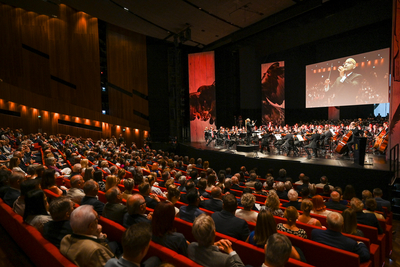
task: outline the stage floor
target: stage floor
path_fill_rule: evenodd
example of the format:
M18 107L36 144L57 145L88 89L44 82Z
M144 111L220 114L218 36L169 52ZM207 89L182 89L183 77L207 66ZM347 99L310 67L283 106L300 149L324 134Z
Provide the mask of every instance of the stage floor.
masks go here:
M341 155L337 153L328 153L324 155L319 155L318 158L314 158L308 159L304 149L301 149L300 156L293 156L292 153L287 157L286 153L279 155L277 149L273 152L269 153L265 150L263 153L259 152L239 152L235 150L236 144L232 149L228 149L225 147L216 147L213 145L206 146L205 142L191 142L193 143L187 144L197 149L222 152L230 154L234 154L243 156L251 158L268 159L276 160L293 161L299 162L303 164L317 164L322 166L353 167L355 166L366 169L372 169L376 170L389 171L390 167L385 155L377 155L370 153L366 153L364 167L354 163L354 157L346 158ZM271 152L275 149L271 147Z

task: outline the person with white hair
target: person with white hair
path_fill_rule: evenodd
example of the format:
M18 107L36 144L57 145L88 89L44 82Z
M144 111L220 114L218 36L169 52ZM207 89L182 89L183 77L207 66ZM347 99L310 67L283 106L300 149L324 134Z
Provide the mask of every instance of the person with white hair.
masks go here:
M296 208L297 210L301 210L301 204L298 200L298 194L296 190L292 189L288 191L288 194L289 202L283 203L282 206L288 208L286 207L292 206Z
M246 193L242 195L241 199L241 203L243 207L243 209L237 209L235 213L235 216L239 218L243 219L247 221L256 223L257 221L258 213L252 210L256 200L256 198L253 194L249 193Z
M223 266L231 266L240 267L244 265L239 256L233 249L230 241L226 239L222 239L217 242L214 242L216 229L213 219L209 216L205 214L201 214L194 221L192 229L192 233L197 242L190 243L188 247L188 257L195 262L201 265L210 267Z
M115 256L108 245L105 241L106 235L101 232L102 228L98 223L99 218L97 213L91 205L82 205L73 211L70 216L70 223L73 233L65 236L62 240L60 246L60 252L75 264L82 267L103 267L109 259Z

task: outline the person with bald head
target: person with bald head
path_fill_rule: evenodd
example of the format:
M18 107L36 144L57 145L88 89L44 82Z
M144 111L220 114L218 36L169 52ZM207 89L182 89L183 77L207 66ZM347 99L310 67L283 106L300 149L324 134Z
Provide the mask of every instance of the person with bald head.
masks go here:
M370 254L368 249L363 242L357 241L342 235L341 231L342 231L344 223L343 217L340 213L332 212L327 215L327 230L317 229L312 230L311 235L312 235L311 240L330 246L348 251L354 253L358 254L360 257L360 262L367 262L370 258Z
M223 207L222 196L222 191L220 187L216 186L211 190L211 196L212 198L205 200L200 203L200 207L201 207L214 212L219 211L221 211Z
M239 180L237 176L232 176L232 179L231 177L232 184L231 189L237 190L239 191L243 191L243 189L244 188L240 187L239 182Z
M339 75L335 81L332 85L330 79L326 79L324 88L331 100L331 104L342 105L355 104L358 91L361 87L361 83L363 79L362 75L353 72L357 65L356 61L352 58L348 58L343 64L344 65L337 68Z
M101 216L104 208L104 203L103 203L99 200L97 198L99 187L98 183L92 180L90 180L84 183L83 189L85 194L86 195L82 198L81 205L92 205L95 211Z
M326 201L325 204L326 208L334 210L345 211L343 210L347 209L347 206L344 205L340 203L340 196L339 192L335 191L334 191L330 194L331 200L332 201Z
M131 196L130 196L127 201L127 213L124 215L123 220L123 226L127 228L134 224L141 222L151 223L152 216L152 212L151 212L146 216L145 211L146 213L146 202L143 196L139 194L135 194Z
M69 198L74 202L80 205L82 200L85 195L85 194L83 191L84 180L82 176L80 175L75 175L71 178L70 185L71 183L71 188L69 189L67 193L67 197Z

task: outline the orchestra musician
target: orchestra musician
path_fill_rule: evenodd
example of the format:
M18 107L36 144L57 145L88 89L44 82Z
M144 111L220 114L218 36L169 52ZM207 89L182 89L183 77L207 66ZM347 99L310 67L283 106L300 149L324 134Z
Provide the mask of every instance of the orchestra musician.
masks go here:
M213 127L210 127L209 133L210 137L208 140L208 143L207 141L206 146L210 146L209 145L212 141L216 139L216 135L214 131Z
M247 132L246 140L246 144L249 145L251 144L251 139L253 131L253 128L255 125L254 121L250 121L249 117L247 120L246 118L245 125Z
M311 159L311 155L308 149L311 148L313 152L313 156L317 157L318 156L317 153L318 143L317 143L320 139L320 135L317 128L314 128L313 133L311 136L311 137L306 136L306 139L310 141L310 142L308 145L304 146L304 148L307 154L307 158L310 159Z
M292 130L288 129L286 134L283 139L284 141L283 147L287 150L287 155L288 157L290 153L292 150L295 155L297 153L294 150L294 137L292 133Z
M346 145L347 145L348 151L347 150L344 154L344 156L348 156L350 154L348 153L353 153L354 150L353 147L355 141L355 137L357 136L361 136L361 131L360 131L356 122L351 122L349 127L349 131L353 132L352 133L352 134L349 139L349 140Z
M261 144L260 151L261 152L263 152L264 148L266 148L269 154L271 152L270 149L269 145L271 134L268 129L262 134Z

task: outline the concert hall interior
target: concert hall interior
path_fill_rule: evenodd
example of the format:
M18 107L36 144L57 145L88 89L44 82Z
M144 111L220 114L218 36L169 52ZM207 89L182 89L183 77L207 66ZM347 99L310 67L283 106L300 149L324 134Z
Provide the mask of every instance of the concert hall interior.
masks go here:
M400 0L284 0L278 1L246 0L167 0L132 1L124 0L0 0L0 134L6 129L22 129L25 134L35 133L94 140L123 140L126 151L135 144L138 149L154 149L208 161L216 172L230 167L235 174L244 165L249 170L254 168L263 180L272 167L276 175L281 168L295 181L304 172L316 185L325 174L332 185L344 188L349 184L354 185L355 193L360 199L363 190L382 189L384 199L390 201L395 220L400 218L400 191L399 166L400 122ZM11 260L4 255L8 253L20 255L25 252L0 246L0 263L9 266L29 265L29 260ZM393 241L393 254L381 257L388 267L400 261L400 246ZM399 221L393 220L393 230L400 229ZM8 232L4 225L0 232ZM394 241L398 236L390 234Z

